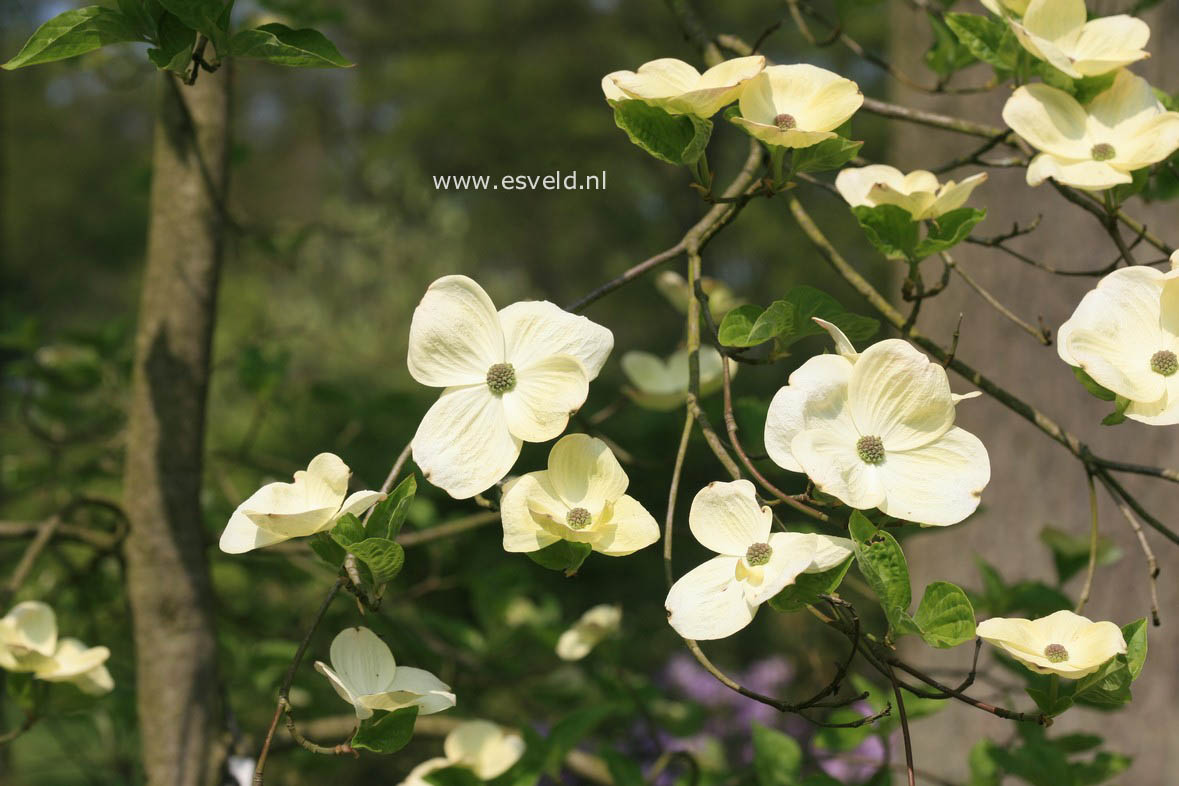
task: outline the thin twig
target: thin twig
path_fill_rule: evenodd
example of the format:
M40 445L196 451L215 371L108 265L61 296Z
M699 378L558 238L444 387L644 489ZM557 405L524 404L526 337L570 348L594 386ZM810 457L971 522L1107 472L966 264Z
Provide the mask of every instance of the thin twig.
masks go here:
M1091 514L1091 520L1089 544L1089 556L1085 580L1075 609L1076 614L1082 613L1090 597L1097 564L1097 560L1099 541L1099 528L1098 505L1095 482L1093 473L1086 468L1086 472L1089 495L1089 503Z

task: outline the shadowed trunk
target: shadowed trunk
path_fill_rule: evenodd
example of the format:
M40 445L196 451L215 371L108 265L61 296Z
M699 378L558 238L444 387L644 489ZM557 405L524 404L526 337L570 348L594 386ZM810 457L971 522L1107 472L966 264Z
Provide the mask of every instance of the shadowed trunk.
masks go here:
M125 508L131 525L126 543L127 586L133 617L137 663L137 703L144 767L151 786L207 786L218 781L223 755L221 694L217 677L216 642L200 503L205 408L210 368L210 354L224 226L222 203L227 177L228 121L228 69L203 75L189 88L170 75L161 75L155 133L147 256L136 341L125 475Z
M1079 462L1026 421L989 398L961 403L957 422L980 437L991 455L992 477L978 513L967 524L919 535L906 542L916 598L929 581L944 579L980 587L976 556L994 565L1009 582L1027 578L1056 581L1049 550L1039 542L1040 531L1049 524L1083 538L1088 535L1090 514L1085 471ZM959 314L964 314L958 356L1053 418L1104 457L1171 467L1179 464L1174 427L1154 427L1130 421L1111 429L1098 424L1113 406L1088 396L1052 346L1046 347L999 315L957 276L947 292L924 305L918 327L948 346ZM1179 716L1172 708L1179 680L1165 659L1179 644L1179 548L1148 528L1145 533L1160 562L1159 595L1163 627L1149 629L1150 651L1164 655L1149 661L1134 689L1134 703L1113 715L1073 709L1052 727L1052 735L1082 729L1105 736L1109 749L1135 757L1126 782L1170 783L1179 761L1175 747L1162 743L1179 735ZM1102 268L1117 257L1116 247L1094 217L1061 198L1049 184L1028 188L1024 169L990 169L990 178L969 203L990 211L974 234L987 238L1044 215L1039 229L1011 244L1033 258L1056 268L1077 270ZM1039 317L1054 334L1098 279L1054 276L992 249L963 244L952 253L966 271L1020 317L1034 325ZM1097 570L1087 616L1123 624L1151 615L1145 558L1131 529L1099 484L1100 532L1120 545L1122 561ZM928 722L917 721L913 737L917 766L959 779L964 773L968 742L985 736L1002 743L1012 735L1011 723L951 701L952 706ZM932 168L978 147L983 140L897 123L887 162L903 169ZM982 95L923 95L899 86L892 91L895 102L1002 126L1001 107L1011 91L1009 86ZM1179 55L1162 40L1179 22L1177 3L1165 3L1143 17L1152 25L1152 59L1132 69L1163 89L1174 91ZM930 40L928 23L905 3L895 3L891 59L909 74L925 74L924 83L934 82L920 60ZM1163 481L1121 475L1121 480L1163 523L1175 528L1179 487ZM1174 205L1146 206L1135 198L1126 209L1174 245ZM907 643L906 654L918 663L969 663L968 645L950 654ZM1005 697L981 679L971 693L1030 710L1032 703L1021 691ZM1162 257L1144 243L1135 250L1139 263ZM959 77L963 84L983 82L987 73L982 68ZM940 263L932 258L924 264L927 282L940 275ZM1118 13L1113 3L1091 3L1091 14ZM1083 584L1083 573L1064 588L1075 601ZM966 166L942 176L960 180L979 169ZM955 392L970 391L968 383L950 374ZM980 5L957 10L985 14Z

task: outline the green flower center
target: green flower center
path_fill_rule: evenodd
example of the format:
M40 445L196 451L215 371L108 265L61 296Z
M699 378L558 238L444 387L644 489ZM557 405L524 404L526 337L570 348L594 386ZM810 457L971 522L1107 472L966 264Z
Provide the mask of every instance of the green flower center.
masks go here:
M1051 663L1060 663L1068 660L1069 655L1065 647L1056 643L1048 645L1044 651L1044 655Z
M514 389L517 380L513 365L507 363L498 363L491 366L488 370L486 378L486 383L493 394L501 395Z
M577 507L568 511L566 521L567 525L574 530L581 530L588 526L592 523L592 517L589 511L581 507Z
M880 464L884 461L885 455L885 450L880 436L863 436L856 442L856 449L859 456L865 463L876 465Z
M745 560L749 566L754 567L762 566L768 563L772 555L772 547L767 543L754 543L749 547L745 556Z
M1167 350L1161 350L1153 354L1150 361L1150 368L1157 373L1164 376L1170 376L1176 373L1179 368L1179 359L1174 352Z
M1111 145L1107 143L1100 143L1093 146L1091 150L1091 155L1093 160L1101 162L1110 160L1116 157L1116 153L1115 148Z
M777 115L774 119L774 125L780 130L788 130L796 128L797 124L796 119L790 114L783 113Z

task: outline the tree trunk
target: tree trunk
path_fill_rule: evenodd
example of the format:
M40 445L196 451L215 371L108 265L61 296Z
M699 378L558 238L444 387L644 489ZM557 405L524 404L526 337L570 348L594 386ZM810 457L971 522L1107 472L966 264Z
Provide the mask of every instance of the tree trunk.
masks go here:
M125 505L130 527L126 542L127 588L132 611L137 659L137 705L147 782L153 786L205 786L219 782L224 743L211 585L207 568L200 500L205 409L210 369L210 352L225 221L222 208L227 178L229 96L227 68L213 74L202 74L194 86L186 87L171 74L160 76L159 107L155 130L147 257L136 340L125 474Z
M1043 527L1050 524L1077 536L1088 536L1090 514L1085 473L1079 462L1026 421L988 398L961 403L957 422L981 438L991 454L992 476L978 513L966 524L918 535L906 542L916 598L929 581L943 579L979 587L976 557L993 564L1009 582L1029 578L1056 581L1049 550L1038 539ZM956 277L948 291L925 304L918 326L948 346L960 313L964 315L958 356L1056 420L1102 456L1153 465L1174 466L1179 462L1173 427L1153 427L1131 421L1111 429L1098 422L1113 406L1088 396L1056 353L1007 321ZM1179 684L1171 655L1179 645L1179 549L1150 529L1145 530L1161 566L1159 590L1163 627L1149 629L1151 657L1133 691L1136 700L1114 716L1072 709L1051 730L1052 735L1082 729L1105 736L1110 749L1135 757L1126 782L1167 783L1179 764L1179 752L1165 742L1179 735L1179 716L1172 707ZM1062 199L1050 185L1027 187L1024 169L993 169L970 203L990 210L975 234L990 237L1044 215L1039 229L1011 244L1032 257L1059 269L1097 269L1117 257L1115 245L1093 217ZM1054 333L1098 279L1053 276L992 249L963 244L952 253L965 270L1018 315L1034 325L1040 317ZM1124 624L1149 615L1150 602L1144 555L1132 531L1099 484L1100 532L1117 543L1124 555L1116 565L1098 568L1086 616ZM913 739L918 766L957 778L963 776L968 743L985 736L1000 742L1010 739L1011 723L953 702L930 722L917 722ZM897 123L886 162L906 170L935 167L978 146L981 140ZM891 98L899 103L1002 126L1001 112L1009 87L981 95L925 95L897 86ZM904 3L894 3L891 58L906 73L934 81L920 60L931 38L927 21ZM1153 58L1133 69L1161 88L1174 91L1179 55L1161 41L1179 22L1179 4L1166 3L1143 16L1151 25ZM1123 483L1166 524L1174 526L1179 489L1166 482L1123 475ZM1147 206L1134 199L1127 210L1174 244L1174 204ZM907 643L906 655L929 665L956 659L968 667L970 646L949 653ZM998 703L1032 707L1021 691L1003 697L982 679L970 692ZM1144 243L1135 250L1139 262L1162 257ZM1089 1L1092 13L1115 14L1114 4ZM925 264L927 281L941 273L936 259ZM943 176L960 180L979 168L965 167ZM1084 571L1065 587L1077 599ZM969 384L951 374L955 392L968 392ZM986 78L983 69L960 77L963 83ZM981 6L961 10L985 14Z

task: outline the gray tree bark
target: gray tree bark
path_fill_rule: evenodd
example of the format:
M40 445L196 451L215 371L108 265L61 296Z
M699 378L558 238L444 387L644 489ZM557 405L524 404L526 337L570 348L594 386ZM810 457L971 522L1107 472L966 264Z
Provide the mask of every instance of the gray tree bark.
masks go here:
M921 534L905 543L916 594L930 581L942 579L979 586L975 556L994 564L1010 580L1033 578L1055 581L1050 555L1038 536L1047 523L1085 537L1090 515L1085 472L1079 462L1021 418L988 398L960 404L958 423L979 436L989 450L993 474L978 514L966 524ZM1128 422L1112 429L1098 424L1112 406L1087 395L1051 346L1046 348L999 315L957 277L949 290L925 305L918 326L947 345L960 313L963 317L959 356L1057 420L1102 456L1167 467L1179 464L1174 429ZM1150 628L1150 655L1129 707L1113 715L1073 709L1053 727L1052 733L1083 729L1106 736L1110 749L1134 756L1126 782L1167 783L1179 767L1179 750L1166 742L1179 736L1179 715L1173 707L1179 686L1174 657L1179 641L1179 548L1146 529L1161 566L1159 589L1163 628ZM1015 245L1030 256L1060 269L1093 269L1109 264L1117 255L1115 246L1093 217L1061 199L1051 186L1027 187L1022 169L994 169L970 203L988 208L989 217L975 232L988 237L1043 215L1041 227ZM1098 279L1056 277L993 250L965 244L953 253L965 269L1018 315L1035 325L1039 316L1054 333ZM1119 563L1098 570L1086 616L1124 624L1150 614L1145 558L1130 528L1099 485L1100 533L1115 540L1125 554ZM948 710L914 728L915 755L920 767L961 778L969 743L985 736L1000 742L1011 737L1011 723L954 702ZM906 170L934 167L979 145L979 140L897 123L886 162ZM1010 88L983 95L925 95L903 87L893 88L893 101L1002 126L1000 112ZM1153 29L1152 59L1133 69L1164 89L1175 92L1179 54L1161 40L1179 24L1179 4L1166 2L1145 17ZM920 60L931 39L927 21L904 3L893 3L891 60L909 74L928 74ZM1175 528L1179 488L1166 482L1123 475L1125 484L1165 523ZM1129 210L1175 245L1174 204L1148 207L1135 200ZM952 656L909 645L906 654L928 664L956 658L968 666L968 646ZM1162 257L1144 245L1137 251L1139 262ZM1093 13L1117 13L1111 4L1088 3ZM1066 588L1075 600L1083 580L1077 577ZM968 167L947 175L959 180L977 169ZM931 259L925 275L931 280L941 267ZM955 392L967 392L969 385L952 376ZM995 695L981 680L972 693ZM1018 692L1010 700L1031 704ZM985 14L981 6L961 10Z
M127 589L132 611L137 662L137 704L146 779L153 786L206 786L218 782L224 751L222 709L216 662L216 642L200 502L205 411L219 267L222 259L229 122L228 68L203 75L189 88L167 73L160 77L159 108L155 130L147 255L136 340L125 474L125 505L130 527L126 541Z

